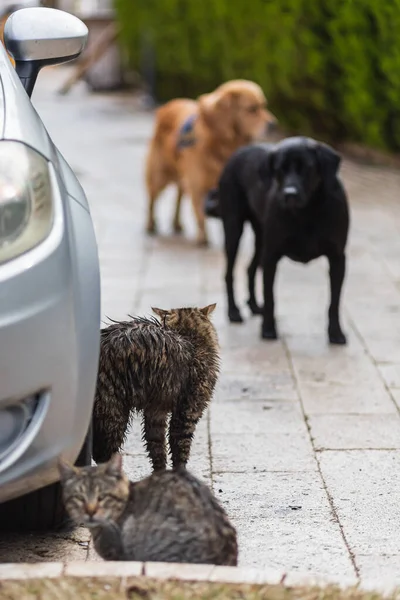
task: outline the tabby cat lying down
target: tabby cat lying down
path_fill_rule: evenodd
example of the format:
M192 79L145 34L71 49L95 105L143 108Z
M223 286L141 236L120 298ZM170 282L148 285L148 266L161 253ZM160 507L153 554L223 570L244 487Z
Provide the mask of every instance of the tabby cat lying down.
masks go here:
M116 453L108 463L92 467L78 468L60 460L59 467L63 489L63 497L66 509L73 521L90 529L95 548L99 555L107 560L119 560L198 563L236 566L238 551L236 533L225 512L208 487L183 468L175 471L156 472L140 482L130 482L122 470L122 457Z

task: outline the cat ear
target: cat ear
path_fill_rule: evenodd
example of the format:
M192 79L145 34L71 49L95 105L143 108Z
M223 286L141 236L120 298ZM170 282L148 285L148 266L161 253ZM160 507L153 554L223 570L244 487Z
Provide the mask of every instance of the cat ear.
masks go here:
M168 310L152 307L151 310L162 319L164 319L167 315L169 312Z
M216 307L216 303L213 303L201 309L200 310L200 311L203 315L208 316L214 311Z
M117 477L121 477L122 473L122 455L118 453L115 453L107 464L106 467L106 473L113 476Z
M60 458L59 457L58 464L58 469L60 474L60 478L62 482L64 482L73 477L78 473L78 470L70 463Z

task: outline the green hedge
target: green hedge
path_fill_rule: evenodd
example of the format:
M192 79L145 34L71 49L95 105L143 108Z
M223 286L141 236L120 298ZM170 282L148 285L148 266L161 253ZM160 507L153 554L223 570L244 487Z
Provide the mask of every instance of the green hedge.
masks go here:
M345 139L392 150L400 150L400 0L114 0L122 27L121 40L127 61L135 69L142 69L145 48L153 47L155 55L155 87L158 100L162 101L181 95L194 97L231 78L248 78L258 82L264 88L271 109L285 126L293 131L322 136L333 141Z

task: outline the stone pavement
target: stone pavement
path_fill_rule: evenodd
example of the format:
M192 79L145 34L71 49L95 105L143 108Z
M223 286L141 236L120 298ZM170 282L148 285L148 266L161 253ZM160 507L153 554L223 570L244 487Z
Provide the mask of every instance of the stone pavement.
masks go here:
M260 319L248 316L244 325L229 326L225 313L221 224L210 220L211 248L199 249L193 243L195 229L189 203L184 203L185 238L171 235L174 191L169 189L156 208L162 236L150 240L144 233L146 199L143 184L144 156L153 121L152 114L141 112L128 95L89 96L81 84L67 97L58 97L52 92L67 75L66 69L49 69L41 75L33 100L51 135L81 180L89 199L97 233L102 271L102 316L123 319L127 313L149 315L151 306L168 307L218 302L214 320L221 343L222 371L214 401L197 429L189 468L211 485L239 530L240 566L263 567L314 573L335 578L359 578L368 583L386 577L400 584L399 492L400 488L400 174L390 169L365 166L345 160L341 171L351 200L352 218L348 256L348 270L343 299L343 324L349 340L348 347L328 347L326 339L326 314L328 298L327 264L323 258L306 267L286 261L281 262L276 289L280 341L264 342L259 339ZM32 553L26 540L16 560L58 560L95 558L86 533L76 532L74 539L47 538L45 555L37 552L39 541L34 540ZM131 478L140 478L151 471L140 440L140 424L135 422L124 450L124 465ZM246 303L246 267L252 252L252 232L246 232L237 266L238 299ZM11 545L0 554L3 561L10 557Z

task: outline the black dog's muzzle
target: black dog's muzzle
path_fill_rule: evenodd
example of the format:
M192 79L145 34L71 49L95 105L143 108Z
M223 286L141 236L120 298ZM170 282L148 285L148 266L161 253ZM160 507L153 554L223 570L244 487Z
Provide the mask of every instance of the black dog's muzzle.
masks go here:
M304 199L300 193L297 187L293 185L288 185L283 188L282 193L282 198L284 207L292 210L303 207L305 203L304 204Z

